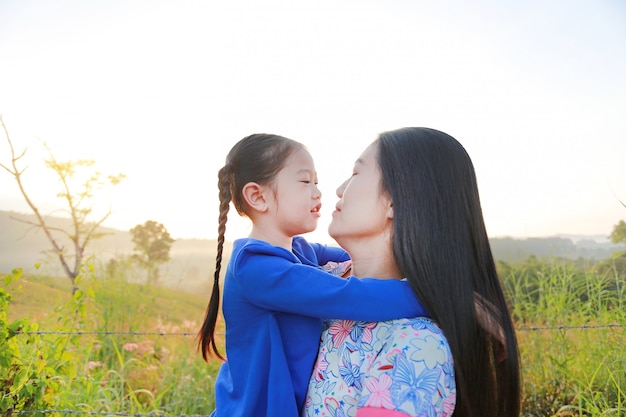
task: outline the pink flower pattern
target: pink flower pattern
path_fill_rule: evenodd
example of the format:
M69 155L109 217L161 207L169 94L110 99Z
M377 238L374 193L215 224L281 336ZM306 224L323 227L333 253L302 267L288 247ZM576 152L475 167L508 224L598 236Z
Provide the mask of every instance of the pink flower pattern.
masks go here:
M328 320L322 334L318 358L313 375L310 381L303 416L311 417L330 416L355 416L358 408L371 407L399 411L411 416L449 417L453 413L456 401L456 387L454 381L453 362L447 341L441 330L432 320L422 317L374 323L359 322L344 320Z
M346 340L349 336L356 322L349 320L337 320L328 328L328 332L331 336L335 347L342 345Z
M382 374L379 380L374 377L367 380L365 387L371 394L370 398L365 402L365 406L389 409L395 408L391 398L390 389L393 380L386 374Z

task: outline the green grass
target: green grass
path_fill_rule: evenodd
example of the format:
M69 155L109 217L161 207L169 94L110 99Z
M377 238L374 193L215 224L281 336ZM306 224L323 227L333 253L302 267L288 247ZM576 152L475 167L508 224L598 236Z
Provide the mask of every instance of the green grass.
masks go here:
M529 329L518 331L524 387L523 408L525 416L626 416L626 327L610 325L626 324L624 288L624 276L608 273L601 274L580 270L567 263L551 261L534 265L525 265L506 274L504 280L517 327ZM541 330L530 330L537 327Z
M72 298L69 280L44 276L24 276L8 285L0 285L12 295L8 312L8 322L25 319L32 324L23 328L36 333L9 337L4 348L20 354L15 358L18 370L8 389L5 381L4 395L19 393L34 398L35 409L66 409L89 412L160 413L170 415L208 415L214 408L213 385L220 361L204 362L196 348L195 335L204 316L207 296L166 288L146 286L128 282L121 276L101 278L99 271L88 268L79 283L81 291ZM518 331L523 379L523 416L626 416L626 316L625 277L613 271L600 273L582 269L567 261L530 259L528 263L503 267L501 275ZM171 333L190 333L192 336L167 336ZM63 333L36 334L37 330Z
M214 408L213 388L215 376L220 363L216 360L206 364L197 350L195 336L203 318L207 301L205 297L167 288L151 287L130 283L118 278L98 279L93 275L79 281L80 292L72 298L69 280L39 276L25 276L3 287L12 295L8 312L8 320L26 319L35 324L30 335L15 335L10 341L19 345L21 367L28 370L28 356L44 364L39 372L44 374L46 390L54 392L54 400L47 401L41 400L37 409L66 409L90 412L162 413L171 415L194 414L209 414ZM35 377L25 384L39 389L43 383ZM36 330L54 333L38 334ZM85 334L65 334L78 331ZM11 394L5 387L4 395ZM223 334L223 327L217 330Z

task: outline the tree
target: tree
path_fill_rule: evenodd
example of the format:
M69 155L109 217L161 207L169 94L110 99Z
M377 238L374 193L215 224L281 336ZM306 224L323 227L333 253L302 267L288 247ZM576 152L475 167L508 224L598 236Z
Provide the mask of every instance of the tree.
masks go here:
M11 162L8 167L0 162L0 166L13 176L24 199L35 215L36 222L13 218L42 230L52 247L51 251L58 259L65 273L71 281L73 294L77 291L76 279L80 273L86 247L93 240L105 235L98 231L99 227L111 214L111 209L99 218L92 220L94 206L92 200L96 191L101 189L107 185L113 186L118 184L125 178L125 174L109 175L104 180L101 173L92 169L95 164L93 160L86 159L82 160L63 162L56 159L48 146L44 143L49 156L44 162L47 168L51 169L59 179L61 190L56 196L64 200L66 207L63 211L68 214L72 222L72 227L70 231L51 226L47 223L45 218L27 192L23 182L22 177L27 167L19 168L18 164L27 152L26 148L17 156L7 128L0 114L0 121L10 148L11 156ZM76 175L86 173L85 180L80 185L76 186ZM69 241L71 250L64 245Z
M595 267L596 272L605 274L612 271L618 274L626 274L626 249L616 252L614 252L612 258L604 260ZM609 237L612 243L617 244L621 243L626 244L626 223L624 220L620 220L614 227ZM626 204L618 199L618 200L626 209Z
M624 220L620 220L620 222L614 226L613 230L609 237L611 240L611 242L615 244L624 243L626 244L626 224Z
M614 227L609 237L614 244L622 243L626 243L626 224L624 220L620 220ZM619 199L618 200L623 207L626 208L626 203L625 203Z
M143 267L148 271L148 284L155 283L159 280L158 265L170 260L169 253L172 245L175 241L169 234L164 225L151 220L149 220L142 225L138 225L131 229L132 241L135 245L134 250L139 253L133 254L133 258Z

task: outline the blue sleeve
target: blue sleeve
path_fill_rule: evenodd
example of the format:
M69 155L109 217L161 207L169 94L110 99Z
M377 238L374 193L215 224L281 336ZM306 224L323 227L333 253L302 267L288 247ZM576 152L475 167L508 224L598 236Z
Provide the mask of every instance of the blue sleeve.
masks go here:
M293 237L292 246L294 253L303 263L318 266L324 265L331 261L336 262L341 262L349 260L350 258L347 252L343 249L336 246L332 246L316 243L310 243L300 236Z
M325 319L330 318L365 321L382 321L407 317L430 317L414 295L407 281L391 279L387 280L368 278L340 278L315 267L294 262L293 256L289 251L265 245L252 244L241 250L231 262L233 276L250 302L265 309Z

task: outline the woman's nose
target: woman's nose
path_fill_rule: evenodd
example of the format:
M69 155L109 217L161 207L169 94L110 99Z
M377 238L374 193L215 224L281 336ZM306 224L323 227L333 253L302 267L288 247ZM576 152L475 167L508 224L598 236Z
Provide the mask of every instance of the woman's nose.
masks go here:
M336 191L336 195L341 198L342 197L348 182L348 180L346 180L338 187Z

